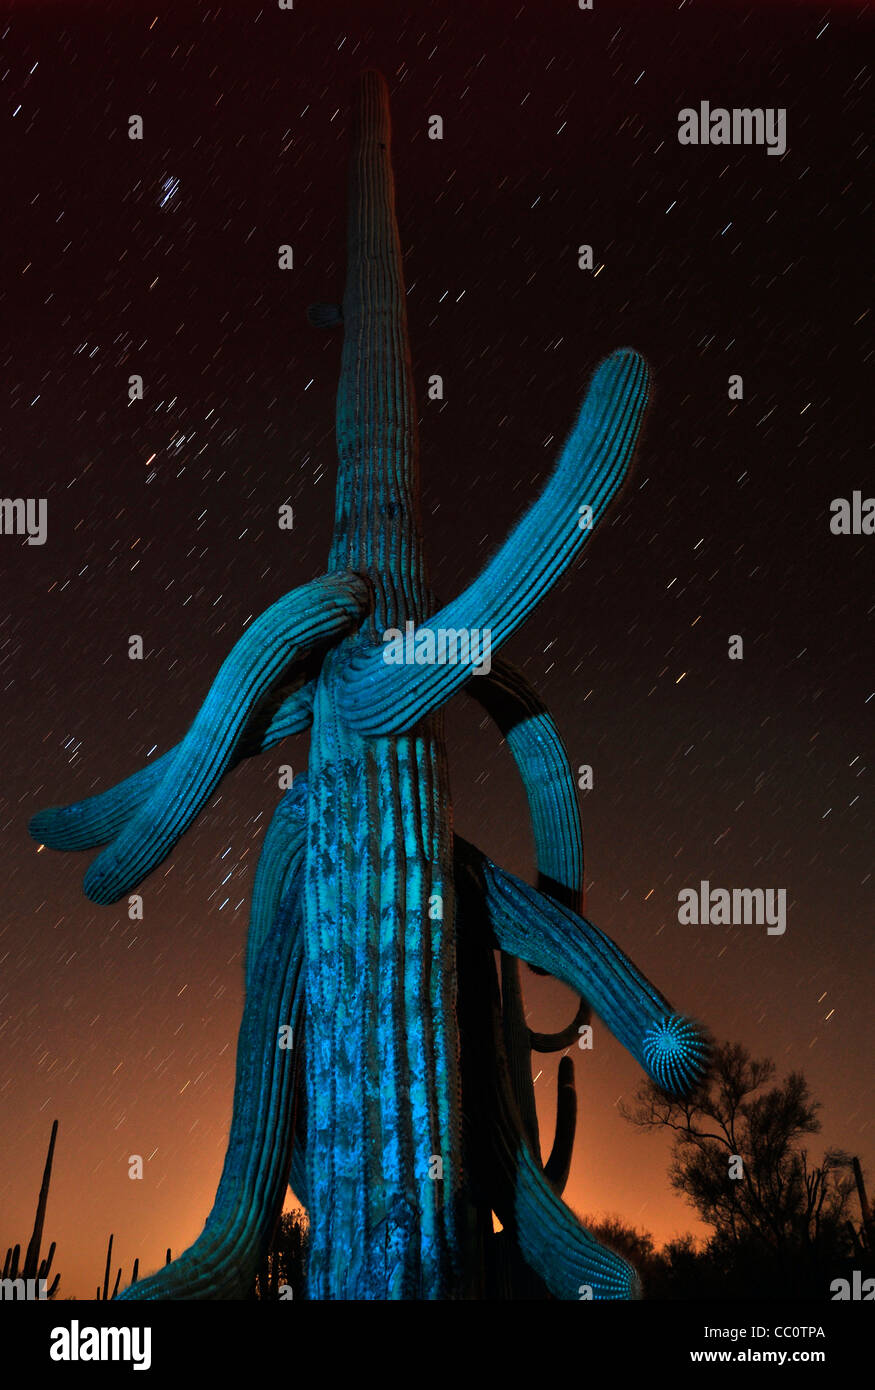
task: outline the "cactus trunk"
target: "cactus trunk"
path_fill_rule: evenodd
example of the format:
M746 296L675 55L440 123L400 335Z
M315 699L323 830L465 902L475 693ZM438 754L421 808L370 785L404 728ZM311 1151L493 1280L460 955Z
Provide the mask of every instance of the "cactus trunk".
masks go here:
M447 1297L454 1284L455 1212L460 1167L451 838L445 756L438 716L431 716L414 734L367 739L349 730L337 707L338 677L362 636L355 635L328 654L315 695L308 781L307 873L304 908L307 985L307 1184L310 1220L309 1297L376 1299ZM389 112L385 83L377 73L364 74L351 164L347 285L343 303L344 343L337 407L338 483L332 567L366 575L374 591L374 611L361 635L379 641L383 629L423 618L427 599L417 505L417 438L400 254L389 154Z

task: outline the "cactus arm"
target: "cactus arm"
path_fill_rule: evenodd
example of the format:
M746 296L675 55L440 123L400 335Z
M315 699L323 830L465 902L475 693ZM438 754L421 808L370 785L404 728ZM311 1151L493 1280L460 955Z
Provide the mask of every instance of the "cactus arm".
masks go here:
M238 750L242 758L248 758L268 750L287 737L305 731L312 724L312 710L316 684L314 679L308 680L303 673L296 682L284 685L270 695L260 708L256 710L251 724L246 728Z
M114 838L172 767L179 745L177 745L104 792L64 806L45 808L32 817L28 826L29 834L39 843L58 850L81 850L108 843Z
M496 660L489 675L470 679L464 690L493 718L505 740L519 770L528 802L534 836L539 889L575 911L583 911L584 885L584 851L577 790L566 749L553 719L523 673L503 660Z
M459 1005L468 1062L463 1067L463 1093L467 1110L477 1118L478 1134L484 1136L483 1149L472 1143L471 1156L486 1164L477 1176L487 1184L490 1204L504 1227L501 1237L513 1247L507 1252L506 1271L512 1286L511 1297L544 1295L528 1290L514 1266L513 1248L554 1297L570 1301L580 1298L580 1285L590 1285L594 1299L623 1299L637 1296L639 1286L635 1271L625 1260L599 1245L561 1199L542 1171L539 1155L533 1151L516 1104L502 1032L492 942L489 938L482 866L475 854L457 852L457 888L459 911L459 954L464 991L460 988Z
M559 1064L557 1083L557 1105L554 1141L550 1154L544 1166L544 1175L558 1196L562 1194L568 1179L576 1130L577 1104L573 1063L570 1057L561 1057Z
M307 778L300 775L277 805L263 842L254 880L246 954L247 989L251 984L252 976L261 946L269 932L281 902L292 887L293 881L303 870L306 836L306 804ZM302 1205L306 1207L306 1159L304 1149L305 1128L303 1116L304 1087L298 1084L296 1099L296 1122L289 1182ZM300 1052L300 1042L296 1039L296 1047Z
M354 626L367 608L369 588L358 576L337 574L324 577L287 594L251 624L224 662L173 763L148 798L116 838L89 867L84 879L85 896L98 903L115 902L156 868L203 808L230 764L237 743L250 716L289 664L317 645L337 637Z
M511 1111L503 1116L496 1145L496 1157L503 1181L494 1199L497 1213L504 1227L512 1232L524 1260L542 1279L557 1299L574 1302L582 1297L581 1288L588 1285L593 1299L632 1299L640 1297L640 1285L634 1268L625 1260L596 1241L553 1189L518 1129Z
M584 847L576 785L565 745L550 713L521 671L499 658L488 675L469 681L465 689L494 719L506 741L520 773L526 793L534 836L539 889L579 914L585 912ZM530 1033L530 1048L547 1053L568 1047L567 1029L556 1035ZM589 1021L591 1011L582 999L572 1027Z
M540 1153L539 1131L531 1068L531 1057L520 982L518 961L514 957L501 952L501 1010L503 1037L508 1061L513 1095L520 1114L524 1131L535 1153Z
M592 1011L587 1001L581 997L575 1016L565 1028L550 1034L529 1030L529 1045L532 1051L540 1053L552 1053L563 1051L574 1044L579 1038L580 1027L590 1021ZM539 973L548 973L541 970Z
M637 439L648 394L649 371L643 359L631 349L620 349L599 363L577 419L547 486L476 580L453 601L433 615L425 625L431 630L489 630L492 653L519 627L580 552L592 531L580 528L579 506L590 505L594 528L623 482ZM472 664L390 665L383 659L388 650L379 632L380 645L359 648L349 656L340 693L340 709L349 726L364 735L405 732L442 704L472 676Z
M111 1233L109 1238L105 1266L102 1300L107 1302L109 1295L109 1284L113 1239L113 1233ZM98 1296L100 1299L100 1292Z
M57 850L77 851L107 844L115 838L169 772L181 747L180 743L104 792L62 807L49 808L36 814L29 823L29 834L40 843ZM302 677L303 683L292 688L285 686L271 694L253 716L233 754L228 771L244 758L266 751L286 737L305 731L311 723L315 682Z
M557 1300L574 1301L581 1299L583 1286L589 1286L592 1299L634 1299L640 1296L640 1284L634 1268L625 1259L599 1244L562 1200L529 1147L507 1084L498 1087L493 1145L496 1185L492 1198L497 1215L530 1269L540 1277Z
M672 1094L687 1094L704 1074L710 1049L700 1027L674 1012L670 1004L638 970L606 933L497 866L455 837L462 856L480 875L485 908L499 949L536 964L584 995L617 1039L632 1053L656 1083Z
M264 838L254 878L246 950L246 973L247 991L251 986L251 979L262 946L270 931L283 899L291 889L295 877L302 871L306 836L306 777L299 776L277 805Z
M251 974L239 1037L233 1114L227 1154L213 1209L200 1236L188 1250L156 1273L130 1286L119 1298L128 1300L187 1299L238 1299L247 1297L280 1213L288 1179L297 1065L295 1050L278 1047L280 1026L291 1024L297 1034L303 998L303 936L300 913L303 876L295 877L276 915Z
M533 1154L540 1158L541 1150L531 1065L530 1032L525 1023L523 999L519 979L519 964L516 958L501 952L501 1019L512 1092L523 1130ZM573 1064L569 1057L563 1057L559 1064L556 1125L553 1147L544 1168L545 1176L560 1196L568 1177L574 1142L577 1107Z
M56 1119L53 1123L39 1196L32 1235L26 1252L23 1273L25 1279L36 1277L39 1263L39 1253L42 1240L48 1195L51 1179L54 1151L59 1123Z
M40 1263L37 1275L38 1279L47 1279L51 1268L56 1250L56 1242L52 1241L47 1255Z

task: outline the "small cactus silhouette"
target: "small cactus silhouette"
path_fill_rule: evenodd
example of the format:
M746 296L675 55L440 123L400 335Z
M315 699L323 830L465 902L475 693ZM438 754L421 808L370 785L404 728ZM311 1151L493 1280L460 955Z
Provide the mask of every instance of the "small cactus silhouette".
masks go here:
M31 1238L26 1251L24 1265L20 1266L20 1244L7 1249L1 1276L3 1280L32 1280L46 1283L45 1299L55 1298L61 1275L56 1273L54 1279L49 1286L48 1281L57 1245L52 1241L45 1259L41 1259L40 1255L48 1196L52 1172L54 1152L58 1129L58 1121L54 1120L52 1128Z

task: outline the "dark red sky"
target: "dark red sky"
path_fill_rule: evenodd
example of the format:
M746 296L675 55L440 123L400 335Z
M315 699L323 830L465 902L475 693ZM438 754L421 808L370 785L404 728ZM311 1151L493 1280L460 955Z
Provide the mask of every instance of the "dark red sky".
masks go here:
M334 503L333 409L340 341L307 327L305 306L341 293L348 110L359 69L378 65L391 84L398 205L421 418L425 526L436 590L445 599L473 576L544 481L596 360L626 342L649 357L656 389L633 480L578 566L508 648L551 706L574 764L593 764L596 788L584 798L589 911L677 1007L788 1071L801 1068L824 1106L820 1141L858 1153L871 1170L872 818L867 761L872 745L871 539L829 535L829 500L870 486L861 416L871 352L861 267L866 253L864 6L603 3L590 15L568 3L315 6L16 6L4 27L0 108L8 151L0 328L4 495L48 498L48 542L37 548L0 536L0 673L6 741L0 808L0 1244L27 1240L51 1119L61 1123L45 1237L57 1240L63 1294L93 1294L110 1230L127 1277L135 1254L146 1269L199 1233L220 1173L230 1112L248 900L281 760L305 770L306 738L233 772L194 828L144 886L145 920L85 901L80 884L89 856L38 852L25 830L34 810L103 789L179 739L246 619L325 567ZM615 1111L641 1072L602 1029L593 1054L575 1053L582 1116L568 1199L580 1213L616 1212L662 1239L698 1225L667 1184L665 1141L634 1132ZM496 735L460 697L448 715L456 827L511 870L532 871L523 793ZM788 153L678 146L677 111L706 98L713 105L786 107ZM706 877L715 885L788 888L788 931L677 925L677 892ZM564 988L525 973L533 1023L564 1024L574 1003ZM549 1144L556 1058L547 1058L536 1088ZM143 407L127 407L129 372L146 378ZM594 245L598 276L576 269L579 243ZM295 272L276 271L276 246L294 243ZM294 503L295 532L278 532L276 508ZM444 375L446 401L426 400L430 373ZM147 123L142 145L125 138L131 112ZM127 660L129 634L144 634L146 660ZM129 1154L147 1158L145 1181L128 1181ZM729 374L743 374L744 402L727 401ZM426 139L428 115L444 115L444 141ZM727 661L731 633L744 635L745 661Z

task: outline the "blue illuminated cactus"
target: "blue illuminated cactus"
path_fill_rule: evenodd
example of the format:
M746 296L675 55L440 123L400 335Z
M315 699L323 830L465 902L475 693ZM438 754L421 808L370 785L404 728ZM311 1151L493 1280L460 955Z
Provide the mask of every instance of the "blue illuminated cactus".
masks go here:
M648 1029L641 1046L643 1063L655 1082L668 1094L681 1097L687 1093L697 1077L701 1074L707 1059L705 1045L697 1026L681 1016L674 1015L663 1018Z
M310 1212L309 1298L390 1300L540 1296L632 1298L639 1288L631 1265L590 1237L560 1195L569 1171L576 1113L572 1062L560 1063L556 1137L549 1158L542 1160L531 1077L531 1051L563 1051L593 1009L658 1084L677 1093L695 1087L707 1062L705 1041L696 1026L679 1017L608 936L583 917L583 847L575 783L558 729L523 677L500 660L473 679L471 663L393 666L383 660L387 629L489 631L494 651L520 626L588 542L584 507L597 525L626 477L648 396L648 368L635 351L616 350L598 366L550 482L473 584L437 612L428 586L421 539L417 429L390 158L389 98L382 76L370 70L362 78L350 169L347 284L342 304L314 306L311 324L344 330L337 412L338 471L334 533L327 574L279 600L247 629L226 660L185 738L162 757L103 794L34 816L31 833L59 850L104 846L85 876L85 891L94 902L116 902L161 864L235 763L309 727L308 769L278 805L265 837L253 890L246 960L246 989L229 1146L216 1200L201 1237L181 1257L121 1295L129 1299L245 1297L267 1249L290 1181ZM461 687L480 701L503 733L525 785L535 837L539 886L532 889L453 835L441 707ZM570 984L582 1000L573 1022L552 1036L528 1031L519 983L519 960ZM493 959L502 951L501 990ZM493 1210L505 1229L493 1234Z

